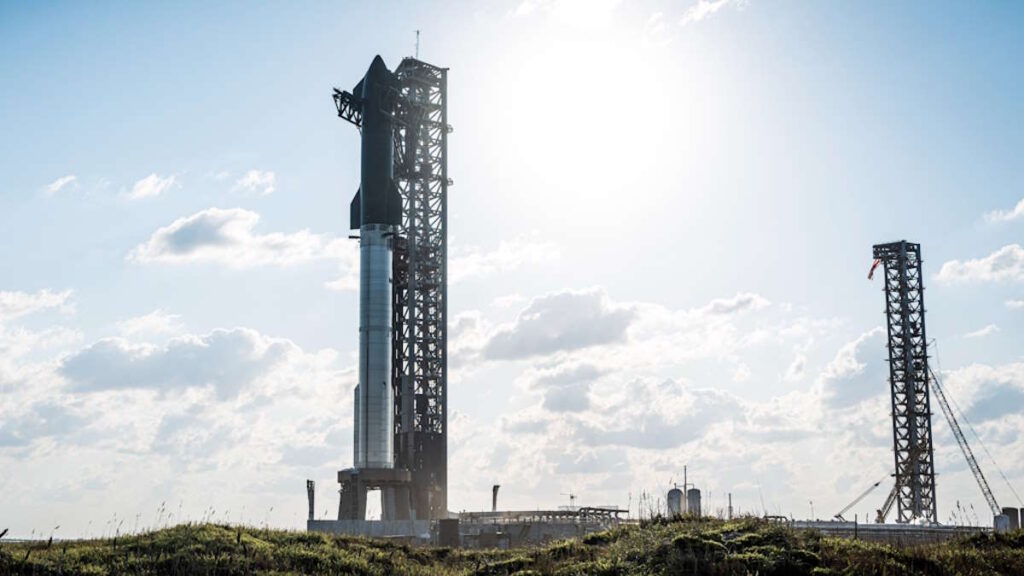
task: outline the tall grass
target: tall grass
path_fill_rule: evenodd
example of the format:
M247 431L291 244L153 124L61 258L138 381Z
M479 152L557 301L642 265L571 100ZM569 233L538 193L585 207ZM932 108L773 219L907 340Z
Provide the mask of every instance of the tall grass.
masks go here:
M118 531L119 522L110 522L108 537L91 540L0 544L0 574L63 575L68 574L239 575L252 574L457 575L508 575L512 574L595 575L822 575L873 574L896 575L974 575L1024 574L1024 532L997 535L983 534L946 543L900 548L866 542L825 537L814 531L796 531L749 517L732 521L655 518L636 526L624 526L572 540L553 542L543 546L510 550L454 550L445 548L411 547L380 540L204 522L184 524L124 535ZM211 510L207 519L224 516Z

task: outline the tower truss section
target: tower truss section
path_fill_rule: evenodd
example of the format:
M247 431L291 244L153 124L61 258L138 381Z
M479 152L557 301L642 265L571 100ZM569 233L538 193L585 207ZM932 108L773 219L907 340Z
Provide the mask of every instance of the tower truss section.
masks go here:
M884 266L889 372L894 448L897 523L907 523L914 521L937 522L930 402L928 359L920 245L902 241L873 246L874 258Z
M407 57L395 70L401 84L397 100L394 170L402 205L401 221L396 231L393 283L393 383L395 394L395 466L411 471L411 499L417 518L444 518L447 514L447 191L450 182L447 171L447 140L450 130L447 115L447 70Z

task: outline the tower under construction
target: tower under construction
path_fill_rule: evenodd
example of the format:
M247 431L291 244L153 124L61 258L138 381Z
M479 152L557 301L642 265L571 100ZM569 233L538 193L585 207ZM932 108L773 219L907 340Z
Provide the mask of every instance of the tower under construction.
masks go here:
M929 382L930 376L925 325L924 291L921 268L920 245L901 241L873 246L875 266L882 265L884 271L889 373L894 447L895 485L878 516L884 519L895 502L898 523L917 521L937 523Z

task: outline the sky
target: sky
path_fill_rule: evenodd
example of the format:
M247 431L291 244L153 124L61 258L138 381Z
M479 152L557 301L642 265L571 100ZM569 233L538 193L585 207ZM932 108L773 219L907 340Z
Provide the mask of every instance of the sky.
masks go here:
M711 511L723 509L729 492L738 511L828 518L893 469L881 282L866 280L873 244L904 239L922 244L932 361L980 441L968 432L1000 505L1023 506L1024 483L1024 99L1024 7L1015 3L766 2L759 0L491 0L474 2L284 3L0 3L0 522L15 535L96 536L202 519L303 528L306 478L317 480L317 518L337 514L336 471L351 465L351 420L357 339L356 244L348 238L348 204L358 184L358 133L334 113L331 88L352 88L377 53L392 67L412 53L420 29L420 59L449 68L449 211L449 506L453 511L486 509L495 483L503 509L549 508L570 503L637 507L642 494L658 500L687 471ZM990 523L988 508L943 418L934 412L939 520ZM888 491L888 480L847 515L872 516Z

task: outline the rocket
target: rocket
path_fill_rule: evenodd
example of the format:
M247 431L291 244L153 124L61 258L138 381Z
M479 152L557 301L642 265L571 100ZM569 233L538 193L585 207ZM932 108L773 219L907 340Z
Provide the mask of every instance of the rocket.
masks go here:
M374 59L362 80L352 89L351 96L354 105L361 115L361 144L360 185L350 205L350 228L359 229L360 255L359 322L359 380L355 390L354 447L354 468L394 468L394 392L392 386L392 281L393 235L401 217L401 199L394 177L393 165L394 145L394 109L399 82L378 54Z

